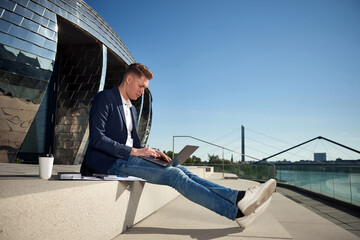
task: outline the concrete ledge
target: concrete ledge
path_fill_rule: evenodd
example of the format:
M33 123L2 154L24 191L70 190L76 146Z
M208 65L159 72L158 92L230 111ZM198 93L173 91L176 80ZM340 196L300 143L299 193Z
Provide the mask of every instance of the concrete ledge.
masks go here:
M0 183L0 203L1 207L0 230L0 239L84 239L88 240L95 239L111 239L118 235L132 225L140 221L168 203L180 194L169 187L140 182L128 182L106 181L97 182L81 181L71 181L41 180L35 175L23 175L15 174L12 179L10 174L1 175ZM202 177L210 175L204 167L188 167L191 171ZM31 165L35 168L32 173L37 172L37 165ZM30 166L16 165L17 168Z
M214 173L214 169L213 167L203 166L186 166L190 171L202 178L207 178L211 177Z

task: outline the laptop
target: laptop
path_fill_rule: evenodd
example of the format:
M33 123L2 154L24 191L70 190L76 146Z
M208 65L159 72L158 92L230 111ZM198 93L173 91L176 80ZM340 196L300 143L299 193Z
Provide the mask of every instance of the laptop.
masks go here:
M197 150L199 146L186 145L179 153L176 157L169 162L150 156L142 156L141 158L145 159L146 160L162 166L164 167L171 166L175 166L181 164L183 164L186 160L188 158L192 155L191 154Z

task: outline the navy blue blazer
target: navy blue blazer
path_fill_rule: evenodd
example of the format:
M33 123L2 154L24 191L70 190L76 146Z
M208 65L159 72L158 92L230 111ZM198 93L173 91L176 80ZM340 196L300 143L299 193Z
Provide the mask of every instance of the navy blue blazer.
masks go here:
M127 129L121 96L118 87L100 92L95 96L93 100L89 118L89 142L85 157L81 167L81 173L84 175L91 175L94 173L108 174L108 171L118 158L127 160L130 154L132 148L125 145L127 138ZM141 148L139 137L136 130L136 110L133 105L131 109L133 124L132 136L133 140L133 147L137 148Z

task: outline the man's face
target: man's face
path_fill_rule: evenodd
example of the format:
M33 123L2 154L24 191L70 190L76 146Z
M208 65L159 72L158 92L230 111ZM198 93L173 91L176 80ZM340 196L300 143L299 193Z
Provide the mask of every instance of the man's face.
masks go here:
M128 84L127 85L127 94L128 98L132 100L136 100L138 98L143 94L144 94L145 89L148 88L149 82L149 81L145 76L139 77L137 75L133 74L129 74L128 78L126 79Z

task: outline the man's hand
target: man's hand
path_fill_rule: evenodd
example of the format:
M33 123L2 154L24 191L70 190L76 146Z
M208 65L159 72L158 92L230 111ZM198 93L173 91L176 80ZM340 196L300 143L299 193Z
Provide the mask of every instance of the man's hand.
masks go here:
M141 149L136 148L132 148L130 155L137 156L151 156L155 158L157 158L163 160L167 162L169 162L172 160L162 152L158 150L156 150L148 147L146 148L139 148Z
M171 160L168 156L163 153L163 152L156 150L157 153L159 157L156 158L159 158L167 162L170 162Z
M132 148L131 153L130 151L130 155L137 156L151 156L156 158L158 155L156 150L148 147L144 148Z

